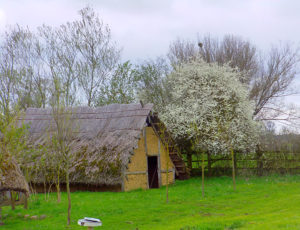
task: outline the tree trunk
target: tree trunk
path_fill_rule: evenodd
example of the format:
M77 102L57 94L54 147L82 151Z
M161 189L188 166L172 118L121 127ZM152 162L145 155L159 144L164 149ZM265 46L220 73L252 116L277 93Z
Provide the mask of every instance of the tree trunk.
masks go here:
M47 193L46 182L45 181L43 182L44 188L44 193L45 201L47 201Z
M60 185L58 184L56 185L57 193L57 203L60 203L61 201L61 196L60 189Z
M24 203L24 209L28 209L28 197L25 193L24 196L25 194ZM27 183L28 180L29 182L29 176L28 169L26 169L25 178Z
M0 225L3 225L2 218L2 207L0 205Z
M71 211L71 199L70 194L69 179L69 171L67 166L66 175L66 185L67 189L68 203L68 214L67 221L67 225L70 225ZM68 167L68 164L67 165Z
M28 209L28 198L26 194L25 193L24 204L24 209Z
M14 191L10 191L10 195L11 205L12 210L15 210L15 200L16 196L15 198L15 192Z
M57 203L60 203L61 201L60 185L60 179L58 174L56 187L57 191Z
M169 181L169 147L167 143L167 153L166 168L166 173L167 171L166 178L166 203L170 202L169 201L168 187Z
M234 165L235 175L238 175L237 162L237 154L238 153L234 152Z
M212 176L211 165L211 156L209 152L207 150L207 162L208 176L211 177Z
M235 156L234 151L231 147L232 166L232 173L233 185L233 189L236 190L236 186L235 175L236 177L235 170L235 159L234 154Z
M204 155L205 155L203 151L202 152L202 197L204 197Z

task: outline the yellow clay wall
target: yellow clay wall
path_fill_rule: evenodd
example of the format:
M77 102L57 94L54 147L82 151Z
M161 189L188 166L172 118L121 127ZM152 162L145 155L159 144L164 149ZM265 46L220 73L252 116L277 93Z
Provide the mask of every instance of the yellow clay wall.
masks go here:
M147 162L147 156L146 151L148 154L148 156L158 156L160 153L160 170L162 171L160 177L161 185L166 185L166 162L168 161L169 180L169 184L174 183L174 166L172 162L168 156L164 147L161 143L159 145L159 139L152 128L153 127L146 127L146 132L147 152L145 149L145 144L144 131L138 143L138 148L134 150L134 155L132 155L128 168L125 173L124 186L124 191L127 191L141 188L144 189L148 189L148 185ZM160 151L158 150L160 145Z

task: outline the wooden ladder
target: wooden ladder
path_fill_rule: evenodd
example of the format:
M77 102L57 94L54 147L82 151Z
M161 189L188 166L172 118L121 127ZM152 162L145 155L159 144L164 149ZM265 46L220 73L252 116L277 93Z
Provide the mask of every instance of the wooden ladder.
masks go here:
M176 143L167 130L165 125L161 122L156 113L155 113L149 117L149 122L154 130L162 142L164 146L168 145L169 151L169 155L175 167L175 178L181 180L185 180L190 178L190 172L186 165L180 152L180 150L176 144Z

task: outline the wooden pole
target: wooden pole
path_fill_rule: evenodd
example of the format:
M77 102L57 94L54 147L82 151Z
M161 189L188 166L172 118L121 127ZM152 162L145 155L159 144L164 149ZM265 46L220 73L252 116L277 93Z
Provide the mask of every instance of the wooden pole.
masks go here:
M239 174L238 173L237 162L237 153L238 152L234 151L234 163L235 175Z
M57 192L57 203L60 203L61 201L60 185L60 178L59 171L58 169L57 182L56 186Z
M67 224L70 225L71 211L71 200L70 193L69 178L69 165L67 161L67 165L66 180L67 191L68 201L68 211ZM69 160L70 159L66 160L69 161Z
M169 145L167 144L166 150L167 148L167 152L166 155L167 153L166 166L166 174L167 172L166 177L166 203L170 202L169 201L168 187L169 181Z
M235 165L234 152L233 148L231 148L231 152L232 162L232 173L233 185L233 189L236 190L236 186L235 175Z
M212 176L211 161L211 156L208 150L207 152L207 165L208 173L208 177L211 177Z
M28 196L25 192L24 195L25 195L24 200L24 209L28 209L28 201L29 193ZM28 168L27 170L26 168L26 172L25 176L26 182L30 180L28 179L29 177Z
M202 197L204 197L204 151L202 151Z

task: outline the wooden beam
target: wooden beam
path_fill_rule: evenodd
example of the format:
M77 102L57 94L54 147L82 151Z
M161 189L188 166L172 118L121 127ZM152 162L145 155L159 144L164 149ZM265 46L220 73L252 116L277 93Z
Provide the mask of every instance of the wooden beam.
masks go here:
M146 177L147 185L148 190L149 188L149 181L148 176L149 178L148 171L148 156L147 141L147 135L146 128L145 126L143 130L144 142L144 146L146 155L145 156L146 160L145 158L147 166L146 171L146 175L147 179Z
M134 172L125 172L126 175L134 175L143 174L147 174L147 171L136 171ZM147 179L148 181L148 178Z
M161 173L167 173L167 170L161 170ZM168 171L169 173L174 171L174 169L169 169Z
M145 126L143 130L144 142L144 146L146 154L147 157L148 155L147 140L147 135L146 128Z
M161 179L161 157L160 150L161 148L160 143L160 139L161 138L157 137L158 141L158 155L157 159L158 167L158 183L160 188L162 184Z

